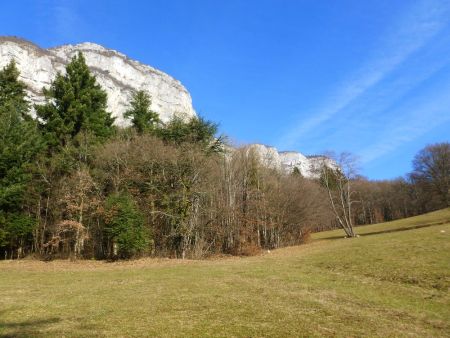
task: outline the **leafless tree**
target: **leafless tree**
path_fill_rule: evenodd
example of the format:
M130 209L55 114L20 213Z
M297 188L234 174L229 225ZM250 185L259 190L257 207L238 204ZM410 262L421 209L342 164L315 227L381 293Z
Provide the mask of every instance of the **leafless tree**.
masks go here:
M413 161L413 171L410 175L411 180L429 194L429 198L432 199L436 198L441 202L436 205L437 208L450 206L450 142L445 142L426 146L416 155Z
M318 166L319 170L321 184L326 190L329 202L332 210L340 227L343 229L348 237L357 237L354 231L353 216L353 206L357 201L355 192L352 185L353 182L357 176L357 162L355 156L349 153L344 152L336 156L331 154L321 160L321 164Z

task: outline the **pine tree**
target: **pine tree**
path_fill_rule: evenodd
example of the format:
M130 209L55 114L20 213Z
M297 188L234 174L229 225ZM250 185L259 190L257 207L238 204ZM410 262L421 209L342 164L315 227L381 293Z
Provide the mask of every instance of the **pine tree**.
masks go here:
M125 112L124 117L127 118L131 118L132 125L136 129L139 134L143 134L145 132L151 131L155 129L157 123L160 122L158 114L150 109L151 103L151 98L145 91L141 90L133 93L132 99L130 103L131 108Z
M80 133L84 133L92 135L99 140L103 140L112 134L114 119L107 110L107 94L96 81L95 76L91 74L86 64L84 57L80 51L78 55L73 57L71 61L67 66L65 75L58 73L50 88L48 89L44 88L44 94L47 100L46 105L36 106L37 115L41 121L40 126L47 143L50 148L57 149L71 143Z
M219 153L223 151L224 140L223 136L216 137L218 129L218 125L201 117L194 116L187 121L183 116L175 115L164 127L157 130L157 135L167 143L172 143L176 145L180 145L186 143L193 144L201 148L208 153Z
M105 233L112 245L110 255L113 257L117 255L121 258L130 258L143 252L148 244L148 234L144 227L144 217L138 209L130 195L122 193L108 196L105 205L106 216L105 223Z
M293 169L292 174L292 176L299 177L303 177L303 176L299 168L295 166Z
M10 254L24 246L25 242L30 239L34 225L34 221L22 211L23 202L26 196L26 189L31 179L30 168L41 147L40 139L35 122L28 115L29 106L26 100L25 85L18 80L19 73L14 62L10 62L0 73L0 249L7 250Z
M18 80L20 74L18 69L14 60L12 60L9 64L4 67L2 71L0 71L0 107L3 107L9 103L14 102L14 109L18 110L22 115L27 114L29 107L28 103L26 99L25 89L26 87L24 83Z

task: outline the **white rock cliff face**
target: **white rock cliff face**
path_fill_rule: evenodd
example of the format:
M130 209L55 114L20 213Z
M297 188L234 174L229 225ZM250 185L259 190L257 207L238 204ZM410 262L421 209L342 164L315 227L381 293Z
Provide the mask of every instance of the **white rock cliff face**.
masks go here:
M247 149L247 154L254 152L258 157L259 161L263 166L274 169L280 170L283 168L278 151L275 147L268 146L260 144L250 144Z
M32 102L38 104L43 102L42 87L49 87L51 82L55 77L58 71L64 73L65 66L79 50L84 54L88 66L96 77L98 82L106 91L108 95L108 108L116 118L116 125L127 125L122 115L127 109L133 90L144 90L152 96L152 109L158 113L163 121L168 121L176 112L189 117L196 115L192 105L191 95L179 81L164 73L151 67L129 59L123 54L92 43L84 43L76 45L66 45L49 49L43 49L27 41L12 37L0 37L0 67L2 68L14 58L21 73L21 79L28 87L28 93Z
M98 82L106 91L108 95L108 108L116 118L116 124L124 126L128 124L122 114L128 109L131 95L134 90L144 90L152 96L152 109L158 113L162 121L166 122L175 114L181 114L187 117L196 116L189 93L180 82L168 75L151 67L129 59L123 54L92 43L84 43L76 45L66 45L49 49L43 49L30 42L14 37L0 37L0 69L14 59L21 73L20 78L28 87L28 95L32 103L39 104L44 102L42 91L43 87L49 87L58 72L64 73L66 64L81 50L90 69L96 77ZM248 145L247 151L255 151L263 165L290 174L296 166L305 178L317 178L317 168L325 162L329 167L338 167L333 161L323 156L306 156L296 151L278 152L277 148L259 144Z
M260 161L264 166L281 171L287 174L292 173L295 167L298 168L302 176L306 178L319 178L320 169L324 165L334 169L338 168L338 165L331 159L324 156L306 156L299 152L293 151L285 151L279 152L275 147L258 144L252 144L248 146L248 151L252 151L258 156Z

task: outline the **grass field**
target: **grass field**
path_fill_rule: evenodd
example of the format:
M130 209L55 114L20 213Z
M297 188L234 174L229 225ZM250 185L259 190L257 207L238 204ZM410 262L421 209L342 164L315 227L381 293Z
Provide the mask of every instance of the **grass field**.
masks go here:
M192 261L144 259L136 261L111 263L88 261L69 262L57 261L47 263L29 260L0 262L0 336L76 337L89 336L111 336L115 337L152 336L290 337L309 336L450 337L450 208L441 211L405 220L357 228L360 238L344 239L341 230L316 234L311 244L282 249L256 257Z

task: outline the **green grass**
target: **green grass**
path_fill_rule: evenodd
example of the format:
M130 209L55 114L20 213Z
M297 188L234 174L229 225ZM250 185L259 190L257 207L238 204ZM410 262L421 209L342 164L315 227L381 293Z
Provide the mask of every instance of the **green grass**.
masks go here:
M371 225L358 227L355 228L356 233L363 236L365 235L369 235L415 229L436 225L442 225L440 224L450 223L450 208L448 208L422 215L399 220ZM334 230L332 231L327 231L314 234L314 239L330 239L341 238L345 236L344 232L341 230Z
M0 262L0 336L64 336L68 337L95 336L131 337L136 336L179 336L262 337L320 336L439 337L450 336L450 209L406 220L357 228L357 232L365 235L355 239L345 239L339 230L314 235L314 241L306 245L282 249L256 257L200 261L154 260L149 259L130 262L110 263L90 261L86 262L66 262L8 261Z

